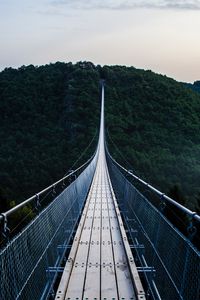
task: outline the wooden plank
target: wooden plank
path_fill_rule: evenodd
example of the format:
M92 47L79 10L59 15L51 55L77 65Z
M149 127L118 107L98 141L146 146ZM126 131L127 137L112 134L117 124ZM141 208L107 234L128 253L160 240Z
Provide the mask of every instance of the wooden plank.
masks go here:
M84 292L83 299L92 299L97 298L95 299L100 299L100 234L101 218L100 220L101 214L101 203L97 202L96 206L95 206L93 223L91 236L89 253L88 256L87 269L85 281ZM95 194L98 195L99 191L98 189Z
M110 232L112 244L113 259L115 264L116 270L116 279L118 290L118 296L120 300L122 298L127 299L135 299L133 287L129 270L127 262L127 258L124 252L122 238L119 229L118 219L116 217L115 219L116 215L115 207L112 195L110 188L107 191L107 209L109 217L109 222ZM106 177L109 182L109 180L108 173L106 171Z
M127 260L128 267L129 265L130 275L132 280L132 284L134 288L135 292L135 295L133 299L145 300L146 299L144 290L138 273L130 247L124 227L120 213L116 199L111 183L109 175L108 176L109 182L113 200L114 202L118 223L120 230L120 234L122 238L123 243L122 245L121 254L119 254L120 252L118 252L120 247L115 247L117 255L121 255L122 255L123 252L126 256ZM122 286L123 288L123 283Z
M107 197L107 192L106 194L107 186L107 178L105 178L106 173L105 175L104 173L104 181L105 179L104 186L102 196L104 200L104 204L102 204L102 238L101 263L102 261L101 276L101 298L104 299L104 298L109 299L118 299L118 295L116 278L115 265L113 256L112 245L110 230L110 226L108 208L107 210L108 205L107 203L111 201L111 199Z

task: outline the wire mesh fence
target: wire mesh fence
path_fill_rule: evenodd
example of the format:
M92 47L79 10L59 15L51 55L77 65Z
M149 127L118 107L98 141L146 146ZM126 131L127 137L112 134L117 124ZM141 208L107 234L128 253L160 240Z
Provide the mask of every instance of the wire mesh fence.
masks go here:
M163 215L160 210L154 207L127 179L119 170L108 156L108 163L110 172L111 180L121 208L122 208L133 244L138 242L145 247L144 257L147 264L156 270L154 280L161 299L166 300L174 300L178 299L189 300L195 300L200 299L200 252L193 246L191 242L178 231ZM140 263L145 262L138 256ZM137 238L134 236L137 230ZM155 297L152 299L159 299Z
M49 271L49 267L54 267L59 266L60 261L63 256L64 249L63 245L67 245L69 241L74 228L74 225L79 216L88 192L94 173L96 162L96 156L89 165L74 182L73 182L24 229L13 239L6 246L0 253L0 299L4 300L11 299L18 299L22 300L29 299L45 299L52 284L52 277ZM62 245L63 252L58 249Z

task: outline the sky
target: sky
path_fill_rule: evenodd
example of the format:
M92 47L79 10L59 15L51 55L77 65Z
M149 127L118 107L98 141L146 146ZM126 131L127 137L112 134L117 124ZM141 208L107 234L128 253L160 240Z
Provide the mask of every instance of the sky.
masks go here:
M7 67L18 67L31 64L38 65L47 64L51 62L61 61L65 62L90 61L95 64L108 65L125 65L143 69L147 69L174 78L179 81L192 82L200 79L200 0L70 0L0 0L0 69Z

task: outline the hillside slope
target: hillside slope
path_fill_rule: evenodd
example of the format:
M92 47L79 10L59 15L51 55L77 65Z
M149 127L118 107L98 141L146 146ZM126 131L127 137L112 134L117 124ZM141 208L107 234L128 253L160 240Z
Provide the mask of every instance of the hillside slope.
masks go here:
M58 63L45 66L37 67L32 66L22 67L17 70L9 68L0 73L0 103L1 123L0 138L1 142L0 151L0 187L1 205L0 210L7 209L10 201L14 201L19 202L51 184L63 176L80 156L82 151L89 143L97 130L99 122L99 104L97 100L99 96L99 90L98 83L99 79L98 74L93 68L91 64L87 67L83 69L79 64L75 66L71 64ZM79 164L95 150L95 144L93 147L79 163Z
M199 160L200 146L200 95L188 89L185 85L168 78L149 71L138 70L132 67L114 66L95 66L90 62L73 64L57 63L39 67L30 66L22 67L17 70L9 68L0 73L0 102L1 124L0 136L1 140L0 153L0 182L1 210L5 209L11 200L20 201L41 189L65 174L94 136L99 123L99 79L103 77L106 81L106 125L109 133L108 142L111 153L125 166L129 161L129 167L146 180L160 189L164 192L172 193L173 189L178 186L183 199L190 208L195 208L199 194L200 164ZM86 159L95 149L95 143L82 159ZM119 151L123 153L123 158Z
M179 83L172 79L154 73L150 71L137 70L133 68L114 66L116 67L105 67L104 70L107 86L107 122L109 129L110 136L121 152L123 152L124 159L119 155L119 151L110 143L115 157L119 159L124 164L128 161L127 167L134 169L135 173L164 192L173 195L174 187L177 187L182 197L182 202L194 210L199 197L200 159L199 160L200 148L200 95L190 90L183 84Z

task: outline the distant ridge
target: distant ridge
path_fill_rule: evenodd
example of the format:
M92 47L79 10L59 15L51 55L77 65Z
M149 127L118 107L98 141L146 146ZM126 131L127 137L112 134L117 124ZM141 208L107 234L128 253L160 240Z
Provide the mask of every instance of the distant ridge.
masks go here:
M200 93L200 81L198 81L200 80L196 81L192 84L187 84L191 89L195 91Z

